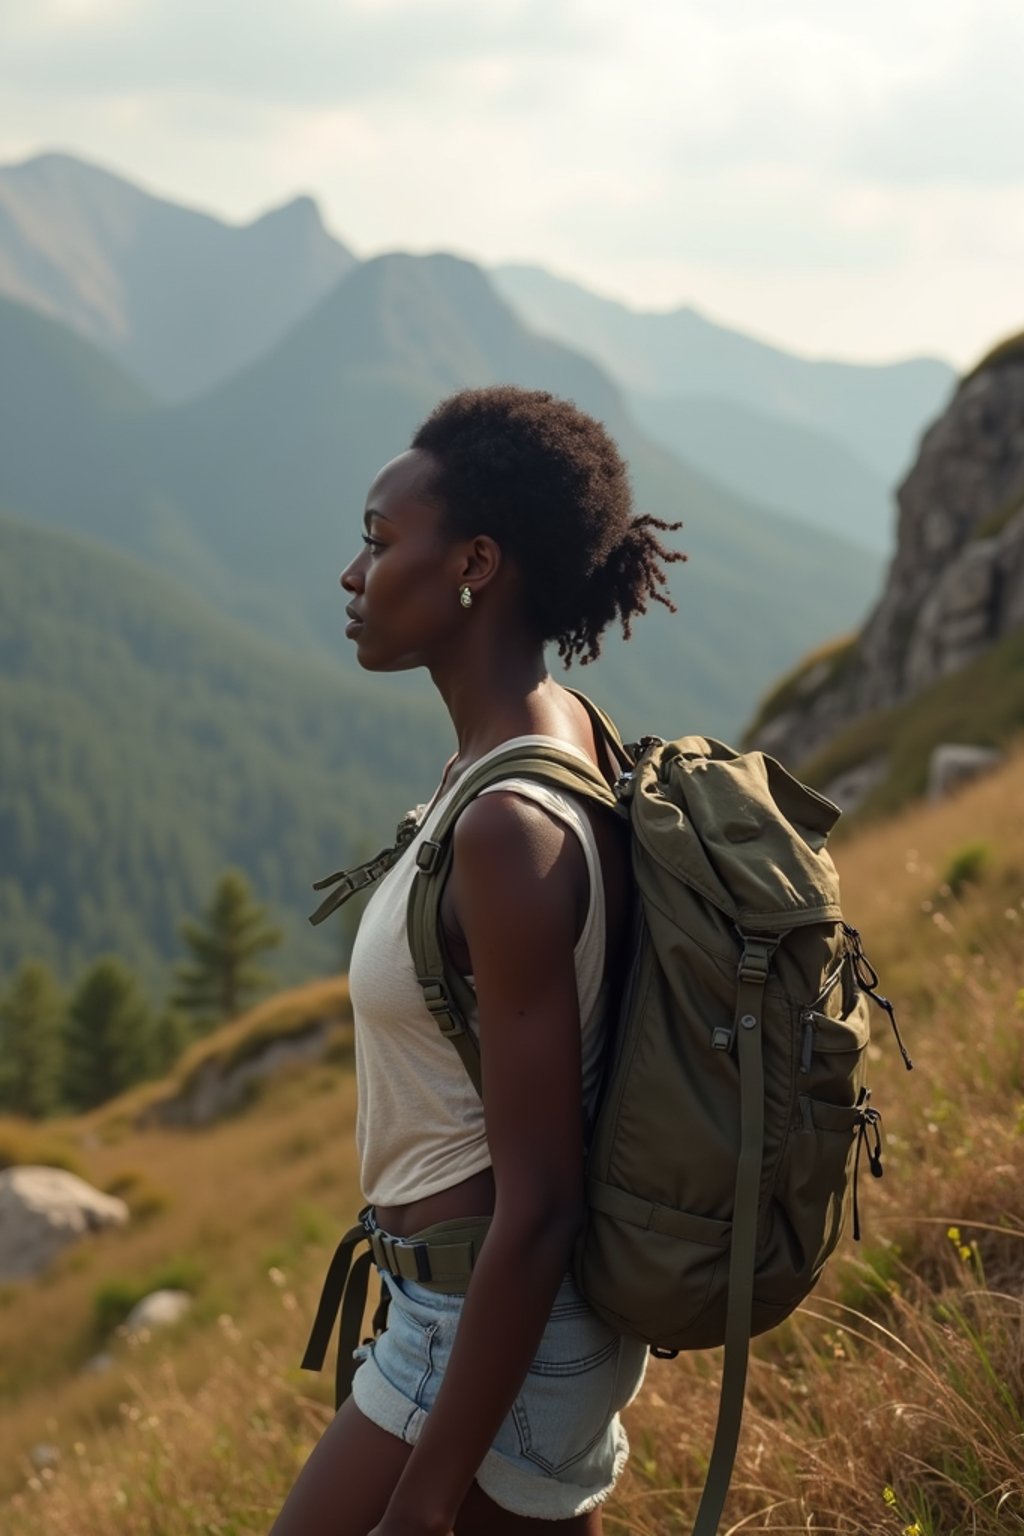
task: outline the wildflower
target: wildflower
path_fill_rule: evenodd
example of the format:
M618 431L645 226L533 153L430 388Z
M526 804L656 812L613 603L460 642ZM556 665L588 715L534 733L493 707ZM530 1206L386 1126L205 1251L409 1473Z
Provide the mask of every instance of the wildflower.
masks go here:
M284 1286L286 1279L285 1273L278 1266L271 1266L268 1270L268 1276L272 1283L279 1288Z
M894 1508L898 1501L894 1490L890 1485L886 1485L883 1489L883 1498L888 1507Z
M974 1255L973 1246L963 1242L960 1230L957 1226L951 1226L947 1231L947 1237L956 1249L962 1261L969 1262Z

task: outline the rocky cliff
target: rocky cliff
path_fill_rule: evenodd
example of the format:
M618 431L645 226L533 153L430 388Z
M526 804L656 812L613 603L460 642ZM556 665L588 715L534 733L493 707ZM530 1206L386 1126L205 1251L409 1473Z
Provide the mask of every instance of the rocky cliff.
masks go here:
M883 593L861 632L809 658L766 699L746 740L804 771L840 732L907 703L972 663L1024 623L1024 334L998 348L961 383L946 412L925 434L916 463L899 490L898 544ZM846 752L843 777L860 768L849 784L821 783L823 791L836 790L841 801L856 803L886 772L876 732L865 732L865 750L870 739L871 760L856 764Z

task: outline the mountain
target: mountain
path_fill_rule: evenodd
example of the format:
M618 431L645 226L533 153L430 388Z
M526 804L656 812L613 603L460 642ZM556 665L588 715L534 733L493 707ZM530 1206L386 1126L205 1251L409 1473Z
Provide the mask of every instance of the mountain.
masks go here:
M416 425L438 398L458 386L508 382L565 395L606 422L629 461L638 508L686 522L682 540L692 564L672 577L682 611L677 619L660 610L645 618L629 647L610 640L606 659L579 674L582 684L604 687L611 707L621 707L625 729L649 729L652 718L677 731L695 721L726 735L740 725L744 704L769 682L780 660L859 618L880 564L865 552L731 495L650 441L636 428L615 385L598 366L562 345L530 334L475 265L452 257L391 255L357 266L275 350L217 390L137 423L150 437L148 456L163 496L187 511L219 563L263 583L273 577L283 613L301 613L324 644L339 633L335 575L356 547L366 489L380 465L404 447Z
M592 355L622 384L631 402L656 397L676 402L693 398L728 402L823 436L845 446L889 486L906 470L921 430L945 403L956 378L952 368L935 358L872 366L804 359L713 322L689 306L663 312L633 310L532 265L503 265L493 271L496 287L532 328ZM651 424L643 409L637 408L638 419ZM736 442L744 441L741 421Z
M401 812L428 795L450 746L450 728L439 711L341 674L315 659L289 656L136 561L71 534L0 516L0 973L27 955L41 955L70 977L86 959L107 949L121 953L155 987L165 983L165 962L180 951L176 922L205 906L217 877L228 864L243 868L287 932L279 968L288 976L340 966L342 948L336 932L308 927L314 879L389 844Z
M729 400L699 397L675 398L632 394L628 399L637 422L650 436L736 494L777 509L876 553L888 553L894 543L895 501L880 474L843 443L820 432Z
M925 787L931 750L942 742L995 747L1024 725L1024 334L1001 345L961 383L949 407L925 435L918 460L901 487L897 551L879 599L862 629L841 645L808 657L771 691L747 734L750 741L777 755L852 808L890 810Z
M0 415L0 497L8 506L126 548L188 583L192 590L293 645L337 650L340 624L335 575L355 546L366 488L380 464L404 446L416 424L439 397L459 385L509 381L567 395L606 421L630 462L639 508L683 520L691 567L675 576L684 611L677 620L658 610L641 626L629 651L610 641L606 658L586 676L623 710L623 726L640 731L656 718L674 731L693 722L725 736L738 729L760 691L809 644L858 620L879 572L877 559L732 495L649 441L635 428L616 385L590 360L527 331L478 267L452 257L393 255L356 266L272 351L198 399L161 407L121 377L122 406L112 405L111 363L54 322L5 304L0 310L0 371L10 416ZM69 404L51 429L46 402L50 393ZM92 389L102 392L103 410L90 403ZM70 385L55 377L64 368L74 374Z
M158 395L177 400L211 386L247 364L275 343L354 263L354 257L325 230L313 200L302 196L242 227L151 195L116 175L64 154L46 154L0 170L0 294L66 323L124 364Z

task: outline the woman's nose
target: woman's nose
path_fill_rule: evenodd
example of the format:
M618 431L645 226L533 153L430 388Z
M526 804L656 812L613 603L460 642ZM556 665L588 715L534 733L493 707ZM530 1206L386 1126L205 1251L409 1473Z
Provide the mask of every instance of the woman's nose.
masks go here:
M350 563L341 573L339 578L340 586L347 592L355 593L361 590L361 573L359 569L359 558Z

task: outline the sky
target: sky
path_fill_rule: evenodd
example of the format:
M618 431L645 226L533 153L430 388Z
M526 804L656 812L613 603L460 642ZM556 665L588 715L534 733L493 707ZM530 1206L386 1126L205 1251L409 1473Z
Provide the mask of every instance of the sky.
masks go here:
M516 0L0 0L0 164L56 148L93 160L161 194L242 223L302 192L316 197L328 227L362 258L387 249L453 250L487 264L526 260L644 310L692 304L711 318L806 354L878 361L926 353L965 367L1024 321L1024 3L1014 0Z

